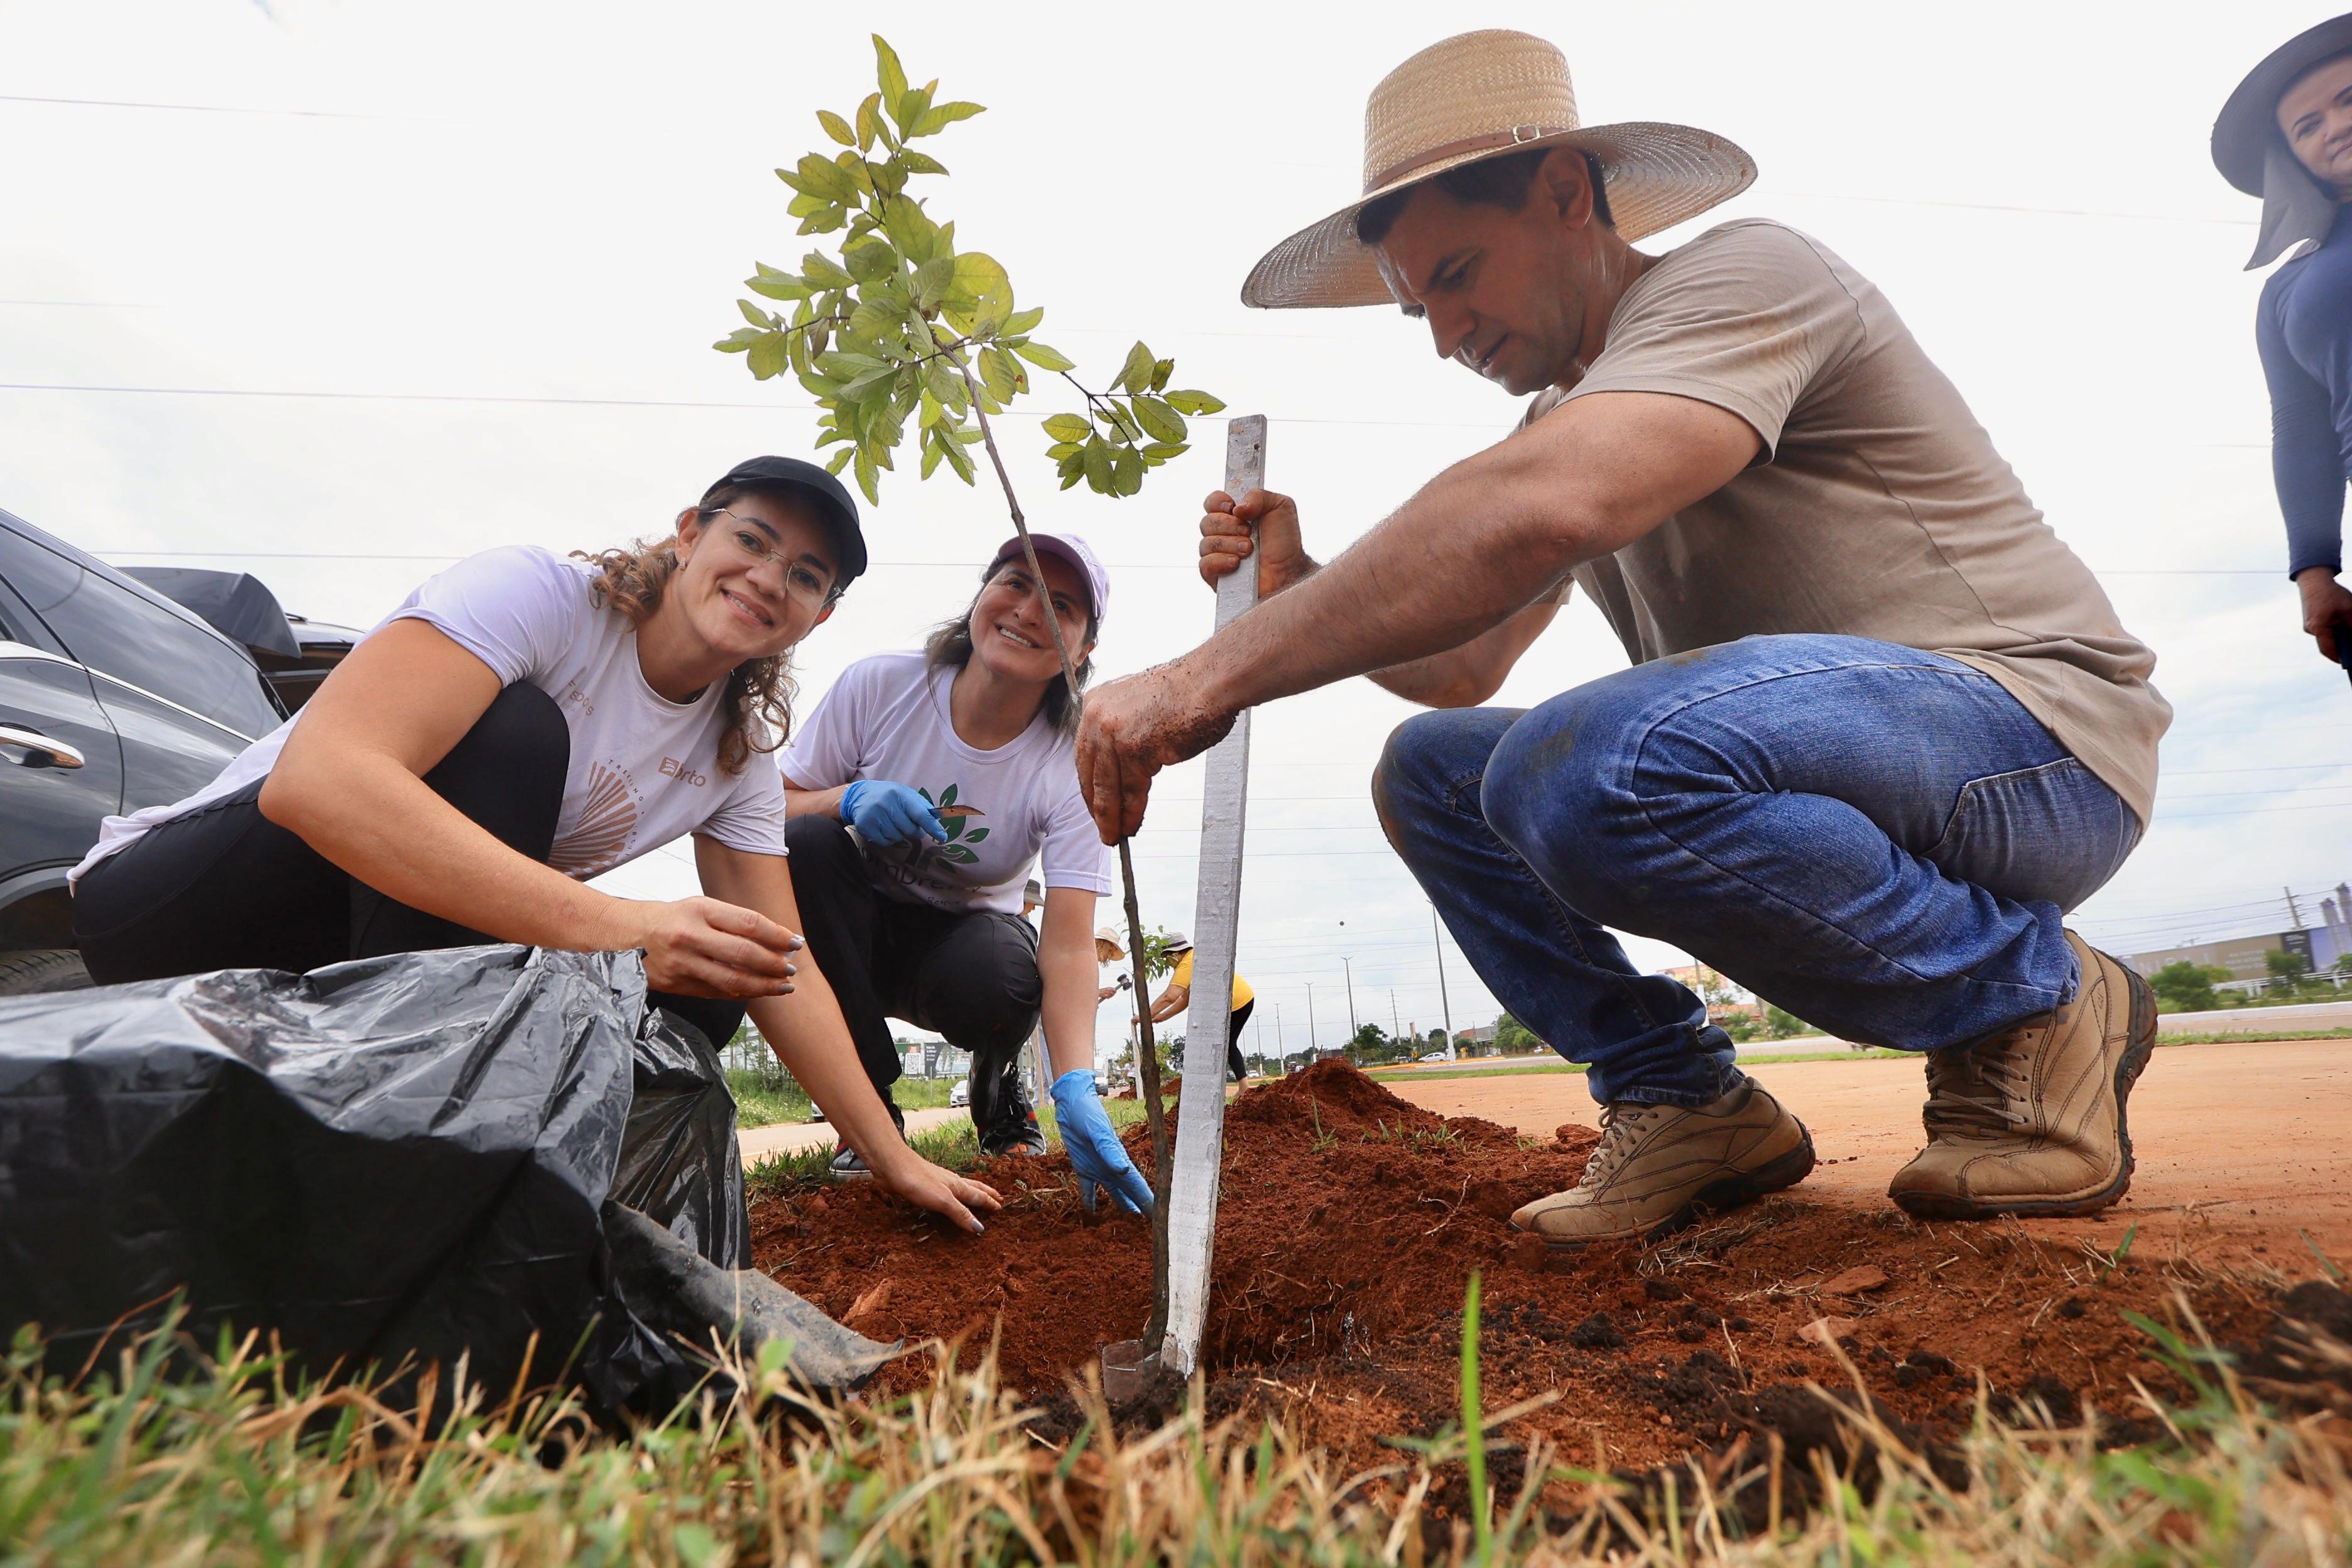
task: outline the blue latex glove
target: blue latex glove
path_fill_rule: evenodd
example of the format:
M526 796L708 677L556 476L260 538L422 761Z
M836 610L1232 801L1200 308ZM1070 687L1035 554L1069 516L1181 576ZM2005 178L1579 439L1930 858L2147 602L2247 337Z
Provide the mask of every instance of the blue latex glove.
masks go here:
M840 818L868 842L877 845L894 845L912 840L919 834L927 834L937 841L945 842L948 836L930 803L913 788L887 780L863 780L848 784L840 803Z
M1108 1190L1119 1208L1132 1213L1150 1214L1154 1201L1150 1185L1136 1169L1118 1138L1097 1089L1093 1069L1075 1069L1061 1075L1050 1087L1062 1142L1079 1177L1081 1199L1087 1212L1095 1210L1097 1188Z

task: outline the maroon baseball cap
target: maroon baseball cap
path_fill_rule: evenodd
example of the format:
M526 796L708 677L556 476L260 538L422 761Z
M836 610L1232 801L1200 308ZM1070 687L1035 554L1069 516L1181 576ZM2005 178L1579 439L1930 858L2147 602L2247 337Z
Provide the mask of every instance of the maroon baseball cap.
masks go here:
M1093 624L1091 633L1097 637L1107 614L1109 591L1108 574L1084 538L1075 534L1057 534L1032 531L1029 537L1040 557L1051 555L1071 565L1087 585ZM1023 558L1021 538L1017 535L1002 544L989 568L990 575L1008 561Z

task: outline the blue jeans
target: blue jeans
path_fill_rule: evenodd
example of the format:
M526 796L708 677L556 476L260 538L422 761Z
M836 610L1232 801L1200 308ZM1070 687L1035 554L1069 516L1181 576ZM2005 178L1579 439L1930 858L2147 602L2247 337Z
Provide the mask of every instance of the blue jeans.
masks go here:
M1846 1039L1917 1051L1965 1045L2071 1000L2079 978L2061 916L2107 881L2137 843L2142 826L2118 796L1988 676L1948 658L1858 637L1802 635L1756 637L1654 661L1575 689L1531 710L1440 710L1410 719L1392 734L1373 781L1382 826L1487 986L1510 1012L1570 1060L1591 1066L1589 1088L1599 1101L1703 1105L1738 1083L1732 1045L1691 991L1668 977L1638 973L1605 925L1672 943L1769 1001Z

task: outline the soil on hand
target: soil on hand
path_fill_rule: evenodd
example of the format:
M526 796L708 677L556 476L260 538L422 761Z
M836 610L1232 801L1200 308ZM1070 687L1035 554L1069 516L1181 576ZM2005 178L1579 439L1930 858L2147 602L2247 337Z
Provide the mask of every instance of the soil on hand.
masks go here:
M1809 1203L1803 1189L1707 1220L1664 1242L1555 1254L1507 1223L1516 1206L1575 1183L1595 1135L1572 1124L1544 1139L1415 1107L1336 1060L1241 1094L1229 1106L1204 1370L1213 1416L1281 1413L1344 1464L1371 1466L1402 1458L1384 1438L1430 1436L1457 1417L1461 1309L1469 1273L1483 1272L1485 1408L1552 1396L1499 1435L1505 1449L1542 1432L1560 1462L1600 1468L1654 1465L1726 1442L1811 1383L1850 1389L1860 1375L1886 1415L1931 1433L1966 1424L1981 1376L2011 1408L2138 1415L2129 1379L2174 1386L2126 1311L2167 1321L2179 1290L2217 1341L2262 1339L2274 1304L2263 1292L2142 1247L2121 1257L2035 1223L1927 1224L1886 1209ZM950 1342L968 1360L995 1345L1003 1381L1047 1406L1046 1426L1075 1425L1066 1390L1107 1343L1139 1334L1150 1309L1151 1241L1142 1218L1084 1213L1066 1159L996 1160L979 1173L1008 1197L982 1237L961 1237L866 1184L783 1193L753 1208L755 1261L781 1281L868 1335ZM885 1391L924 1381L922 1358L910 1355L881 1374ZM1125 1135L1138 1166L1150 1170L1149 1137L1139 1125Z

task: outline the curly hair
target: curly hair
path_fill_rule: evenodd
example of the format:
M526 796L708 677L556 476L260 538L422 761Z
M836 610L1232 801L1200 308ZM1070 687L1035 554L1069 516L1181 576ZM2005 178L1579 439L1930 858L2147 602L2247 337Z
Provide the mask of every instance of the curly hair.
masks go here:
M718 749L718 765L729 775L740 774L753 754L775 752L788 739L791 729L791 706L797 693L787 653L743 661L729 673L721 703L728 726ZM677 564L675 538L656 542L635 541L630 546L594 552L572 552L572 555L597 569L591 584L593 603L614 608L639 627L655 613ZM740 490L709 497L697 512L705 521L744 493Z

